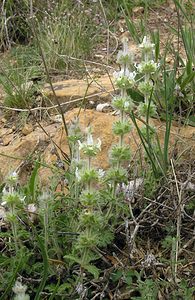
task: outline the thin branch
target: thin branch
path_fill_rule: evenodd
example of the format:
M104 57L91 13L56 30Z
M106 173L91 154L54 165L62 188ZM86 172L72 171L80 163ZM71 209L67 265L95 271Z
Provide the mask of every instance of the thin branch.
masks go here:
M37 107L28 109L12 108L7 106L1 105L0 106L1 110L2 109L13 111L24 112L29 112L30 109L30 112L44 110L48 110L46 111L53 109L58 108L58 104L55 105L47 107ZM61 107L70 104L82 101L84 97L82 97L69 101L65 102L60 104ZM95 96L99 96L104 93L106 92L104 91L97 93L87 96L85 96L85 99L92 98ZM107 91L109 94L114 91L112 90Z

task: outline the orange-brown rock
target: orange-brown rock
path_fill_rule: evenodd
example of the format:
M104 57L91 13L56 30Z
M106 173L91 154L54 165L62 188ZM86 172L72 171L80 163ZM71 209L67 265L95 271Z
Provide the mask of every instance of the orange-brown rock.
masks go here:
M91 125L93 132L94 139L100 138L102 142L102 151L98 154L96 158L93 162L93 165L98 168L107 169L109 166L109 153L112 146L118 142L117 137L113 135L112 130L112 126L114 121L118 120L118 116L114 116L110 113L103 113L91 110L82 110L79 116L80 124L83 131L87 126ZM175 146L178 152L183 152L187 157L191 156L189 154L193 155L193 151L195 147L195 128L193 127L187 126L180 128L175 125L171 127L170 146L171 151ZM130 145L131 149L132 155L134 155L138 149L140 145L140 139L135 128L131 133L125 137L126 142ZM54 140L65 153L69 153L66 135L64 131L63 126L57 130ZM165 123L155 119L150 121L157 129L159 140L163 148L163 144L165 132ZM49 164L58 158L51 153L52 147L50 144L43 154L46 163ZM52 175L51 169L42 169L40 173L43 185L47 183L48 177ZM67 112L65 115L67 123L75 117L80 110L76 108L71 111ZM59 149L57 151L59 156L63 159ZM138 125L141 129L142 123L138 121Z
M16 136L12 142L6 146L0 145L0 165L1 183L7 175L11 172L16 171L16 170L21 172L20 166L37 150L43 151L44 147L44 143L48 144L51 138L55 135L57 127L59 127L59 124L54 124L50 125L44 126L46 132L48 132L49 137L43 132L41 128L37 127L34 131L27 135L22 137ZM24 182L26 178L26 174L22 174L23 179L22 181ZM6 136L4 134L4 139Z
M47 133L46 135L38 125L34 126L34 131L24 137L15 136L11 143L6 146L0 145L0 173L3 180L8 173L19 170L22 175L22 181L24 183L27 175L20 166L26 159L37 151L42 152L42 160L49 166L46 168L41 168L40 173L40 180L42 184L47 185L51 183L49 178L52 174L50 167L55 165L59 156L63 159L60 149L56 148L52 140L66 153L69 154L69 150L66 135L62 126L59 122L49 125L42 123L42 125ZM79 114L81 129L84 130L87 126L92 125L94 139L100 138L102 142L102 150L92 164L98 168L108 169L109 165L109 153L112 146L117 143L117 137L114 136L112 132L112 124L120 117L112 115L112 113L104 113L93 110L81 110L80 115ZM171 129L170 144L170 150L176 149L177 153L190 160L190 158L195 158L195 154L194 150L195 146L195 128L188 126L179 128L175 122ZM127 135L125 140L130 145L133 157L137 152L140 145L140 139L135 129L133 129L131 133ZM162 148L165 131L165 123L158 120L150 120L157 129L158 134ZM68 124L79 112L79 108L75 108L65 114L65 118ZM11 136L12 134L10 130L3 127L0 131L1 142L4 136L5 138L7 131ZM138 122L138 127L142 126L141 122ZM62 174L66 171L61 169Z
M113 85L111 81L112 79L106 75L99 78L95 78L86 80L78 80L74 79L61 81L59 82L53 83L53 87L56 95L60 103L64 103L72 101L72 103L68 104L68 108L77 106L80 103L85 99L89 100L98 101L108 101L112 99L110 93L114 91ZM52 90L49 84L46 84L42 92L45 96L49 97L55 105L55 98L53 94ZM66 110L67 105L62 107ZM49 106L52 103L48 103Z

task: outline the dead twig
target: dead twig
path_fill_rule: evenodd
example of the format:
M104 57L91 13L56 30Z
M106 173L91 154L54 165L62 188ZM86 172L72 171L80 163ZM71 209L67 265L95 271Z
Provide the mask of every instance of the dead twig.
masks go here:
M174 166L172 158L170 161L171 163L172 171L174 176L175 182L178 198L177 215L177 229L175 245L175 251L174 268L174 279L176 283L177 276L178 258L180 248L181 232L181 218L182 206L181 208L182 202L182 190L183 189L179 190L179 186L175 171Z
M39 111L44 110L48 110L46 111L53 109L58 108L58 105L55 105L47 107L38 107L26 109L13 108L2 105L0 105L0 108L3 109L12 111L21 112L33 112L38 110ZM82 97L69 101L59 104L61 105L61 107L66 105L82 101L84 97ZM101 92L87 96L85 96L85 99L92 98L95 96L98 96L105 92L106 91L101 91ZM110 90L106 92L109 93L110 93L114 90Z

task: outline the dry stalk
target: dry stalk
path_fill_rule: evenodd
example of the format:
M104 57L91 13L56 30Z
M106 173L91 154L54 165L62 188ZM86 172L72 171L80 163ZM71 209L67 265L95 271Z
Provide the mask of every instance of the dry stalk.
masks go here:
M25 109L13 108L2 105L0 105L0 108L3 109L12 111L25 112L32 112L37 111L48 110L46 111L53 109L58 108L58 105L55 105L47 107L38 107L27 109ZM82 101L84 97L85 97L85 99L93 98L95 96L99 96L103 93L106 93L103 91L101 92L87 96L81 97L70 101L65 102L60 104L61 107L69 104L76 103ZM110 93L114 91L112 90L108 90L110 91L105 91L108 93Z
M174 166L173 161L171 158L171 163L172 171L174 176L177 193L178 198L177 213L177 225L176 240L175 253L174 270L174 280L176 283L177 275L178 259L180 248L181 229L181 220L182 206L181 208L182 202L182 188L180 191L178 181L176 175Z

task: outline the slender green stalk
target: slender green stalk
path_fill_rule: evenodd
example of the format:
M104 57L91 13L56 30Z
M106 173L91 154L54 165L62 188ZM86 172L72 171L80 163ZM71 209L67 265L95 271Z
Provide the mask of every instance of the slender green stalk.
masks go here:
M45 286L46 281L48 277L48 268L49 270L48 260L47 251L44 244L41 239L35 231L35 234L40 248L43 260L43 272L42 276L41 283L40 283L35 296L34 300L41 300L41 293L43 290Z

